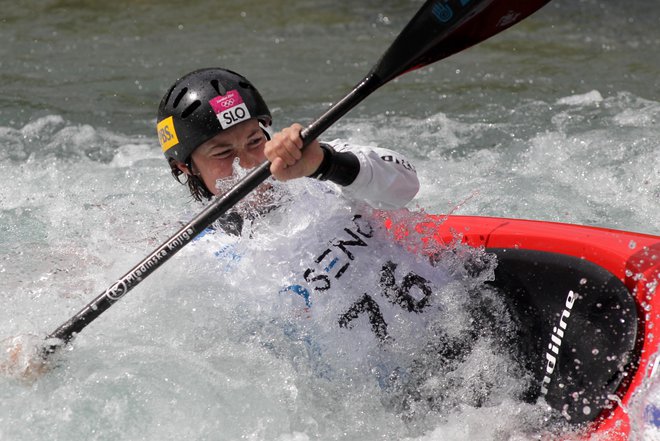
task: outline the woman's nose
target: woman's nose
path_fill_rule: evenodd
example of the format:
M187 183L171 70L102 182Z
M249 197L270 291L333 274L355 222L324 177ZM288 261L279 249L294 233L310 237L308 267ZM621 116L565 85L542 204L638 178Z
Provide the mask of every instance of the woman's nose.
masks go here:
M247 152L243 149L239 154L239 164L242 168L247 169L251 169L259 165L259 163L255 157L251 154Z

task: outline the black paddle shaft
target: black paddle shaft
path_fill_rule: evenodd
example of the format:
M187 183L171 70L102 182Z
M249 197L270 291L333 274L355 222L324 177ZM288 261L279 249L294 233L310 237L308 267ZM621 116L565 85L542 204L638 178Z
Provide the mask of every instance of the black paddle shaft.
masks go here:
M548 0L427 0L366 77L347 95L300 133L305 146L315 139L340 118L382 85L401 74L424 66L449 56L490 37L518 22L549 2ZM169 259L270 176L270 163L265 163L253 171L228 191L210 204L198 215L169 239L47 337L69 342L74 336ZM50 346L48 351L54 351L57 346Z

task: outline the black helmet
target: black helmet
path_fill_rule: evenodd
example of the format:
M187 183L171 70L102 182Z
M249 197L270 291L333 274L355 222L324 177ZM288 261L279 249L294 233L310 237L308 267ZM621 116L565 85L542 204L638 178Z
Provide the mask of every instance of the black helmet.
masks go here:
M234 72L220 68L207 68L192 72L178 79L163 97L158 109L157 128L160 145L175 173L173 161L187 162L194 149L219 133L238 123L251 118L257 118L265 129L270 126L272 117L268 108L258 91L246 78Z

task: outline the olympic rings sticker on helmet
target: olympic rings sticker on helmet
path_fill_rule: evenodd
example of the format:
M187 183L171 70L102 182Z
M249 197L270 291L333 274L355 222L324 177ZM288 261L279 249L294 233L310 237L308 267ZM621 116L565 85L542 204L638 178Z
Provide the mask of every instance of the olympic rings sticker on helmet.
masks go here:
M176 131L174 127L173 117L170 116L157 123L157 129L159 141L163 152L165 152L172 147L179 143L178 137Z
M250 113L239 92L235 90L229 90L225 95L217 96L210 100L209 103L213 109L223 129L226 129L240 122L250 119L251 117Z

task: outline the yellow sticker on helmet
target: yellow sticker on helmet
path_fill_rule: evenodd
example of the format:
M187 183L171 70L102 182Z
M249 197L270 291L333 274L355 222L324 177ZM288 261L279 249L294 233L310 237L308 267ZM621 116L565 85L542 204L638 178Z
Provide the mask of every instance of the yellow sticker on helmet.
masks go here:
M163 152L165 152L172 147L178 144L179 142L174 126L173 120L172 116L171 116L157 123L157 130L160 144Z

